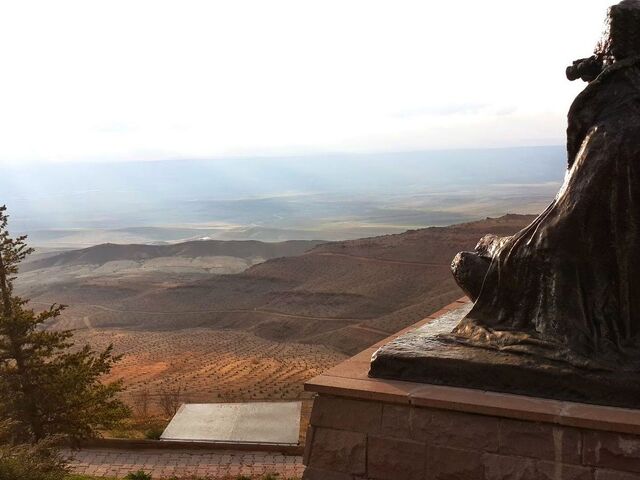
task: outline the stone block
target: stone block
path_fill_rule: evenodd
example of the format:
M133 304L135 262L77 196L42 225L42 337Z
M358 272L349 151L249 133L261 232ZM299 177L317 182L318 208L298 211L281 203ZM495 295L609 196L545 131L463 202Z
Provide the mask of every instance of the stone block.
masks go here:
M411 438L411 428L413 413L413 409L409 406L404 405L384 404L382 412L382 419L381 423L380 434L386 437L393 437L406 439Z
M314 468L306 468L302 478L302 480L353 480L353 476L349 474L337 472Z
M502 419L499 424L500 428L500 440L499 453L507 455L521 456L572 464L582 464L582 438L579 430L565 427L542 423Z
M429 444L480 451L494 452L498 450L499 440L498 418L443 410L431 410L429 421L426 425L416 416L414 423L414 440L421 440L425 438Z
M371 435L368 439L367 466L367 477L371 479L389 480L393 479L414 480L424 480L426 457L426 444L407 440Z
M434 410L429 408L417 408L413 407L410 412L409 423L409 437L415 441L427 442L430 440L432 427L432 419Z
M640 475L635 473L614 471L612 470L603 470L597 469L595 475L595 480L640 480Z
M377 433L380 429L382 414L382 402L365 401L326 396L321 395L315 399L310 421L312 425L322 427L366 433Z
M539 461L532 458L505 455L485 454L483 460L485 471L485 480L594 480L593 468L583 466L566 464L549 461Z
M583 466L571 465L547 461L541 461L536 463L536 471L540 480L594 480L593 468Z
M447 447L429 446L427 450L427 455L426 480L475 480L482 479L484 475L484 468L482 460L482 453L477 451L448 448Z
M308 465L311 452L313 444L314 432L314 427L311 425L309 425L306 432L305 441L305 445L303 455L303 464Z
M317 469L353 474L354 475L363 475L366 471L366 435L361 433L314 427L313 443L308 461L308 466Z
M609 469L640 473L640 436L592 431L588 431L583 434L584 448L584 463L590 465L604 467Z
M540 480L536 471L536 463L534 459L507 456L492 454L484 454L483 460L485 471L484 480Z

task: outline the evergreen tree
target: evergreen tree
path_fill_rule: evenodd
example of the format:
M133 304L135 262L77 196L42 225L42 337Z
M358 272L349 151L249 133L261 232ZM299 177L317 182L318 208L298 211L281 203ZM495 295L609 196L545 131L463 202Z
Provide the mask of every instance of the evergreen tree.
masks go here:
M81 348L74 347L71 331L56 331L47 329L47 323L59 316L65 306L55 304L43 312L36 313L27 306L28 301L13 294L13 284L20 262L33 251L25 244L26 237L11 238L7 229L8 218L5 205L0 208L0 418L11 422L14 441L35 443L49 437L62 435L73 440L95 436L98 430L111 428L128 415L128 408L116 397L123 389L121 382L105 384L100 381L101 377L109 372L119 357L113 355L112 346L101 352L95 352L88 345Z

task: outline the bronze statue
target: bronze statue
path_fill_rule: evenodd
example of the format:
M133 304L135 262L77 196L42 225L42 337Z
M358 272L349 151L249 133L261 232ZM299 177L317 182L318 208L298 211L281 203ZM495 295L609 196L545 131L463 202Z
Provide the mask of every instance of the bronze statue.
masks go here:
M512 237L487 236L480 240L474 252L462 252L455 257L451 267L456 281L475 303L472 309L446 339L450 341L502 351L522 353L568 363L576 367L634 372L640 371L640 0L625 0L609 9L607 28L592 57L578 60L566 70L569 80L581 78L589 83L575 100L569 111L567 135L568 168L563 186L550 206L527 227Z
M640 409L640 0L625 0L609 10L607 29L593 56L577 61L566 70L569 79L581 78L590 83L576 98L569 112L567 136L568 167L564 183L552 204L527 227L511 237L484 236L473 251L458 253L451 266L456 281L474 302L472 306L461 306L381 346L372 356L369 375L373 377L456 386Z

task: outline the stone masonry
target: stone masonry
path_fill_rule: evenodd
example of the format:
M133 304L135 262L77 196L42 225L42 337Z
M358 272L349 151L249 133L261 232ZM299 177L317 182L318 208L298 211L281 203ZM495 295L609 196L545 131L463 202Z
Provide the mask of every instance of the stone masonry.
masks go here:
M314 406L304 461L307 466L303 479L309 480L609 480L625 480L640 479L640 435L619 434L557 425L436 409L319 395Z
M390 337L308 382L304 389L316 393L303 461L306 466L303 480L640 480L640 410L593 405L462 388L369 378L368 372L371 356L379 347L396 337ZM464 307L468 300L462 299L395 335L400 335L449 312Z

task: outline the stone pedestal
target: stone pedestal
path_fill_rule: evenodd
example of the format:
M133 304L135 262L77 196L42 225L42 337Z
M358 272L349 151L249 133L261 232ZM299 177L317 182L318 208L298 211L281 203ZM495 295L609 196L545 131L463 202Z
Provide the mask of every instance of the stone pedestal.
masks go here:
M307 466L303 479L308 480L508 480L625 480L640 479L640 410L610 407L463 388L368 378L371 356L379 346L464 306L465 301L460 301L350 359L307 383L306 389L317 394L311 418L304 460Z
M630 408L634 409L640 407L640 376L636 372L593 370L575 367L564 361L558 361L532 355L479 347L445 340L448 335L470 310L471 304L464 304L383 345L374 355L369 373L372 377L385 378L440 385L456 386L568 401Z

